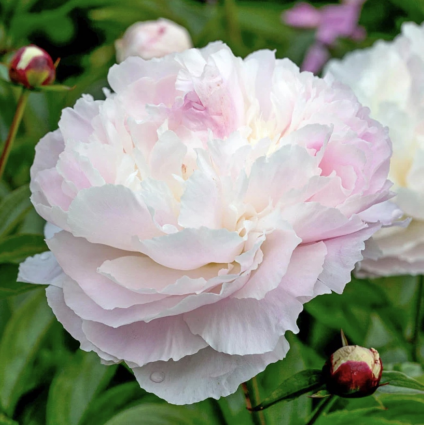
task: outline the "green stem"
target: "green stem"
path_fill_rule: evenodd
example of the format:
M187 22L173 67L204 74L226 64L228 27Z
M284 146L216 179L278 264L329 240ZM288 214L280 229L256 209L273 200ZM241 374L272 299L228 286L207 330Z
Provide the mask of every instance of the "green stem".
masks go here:
M309 419L307 420L306 425L313 425L321 415L322 414L329 410L335 401L336 400L336 396L332 395L322 400L321 402L312 413Z
M414 362L418 362L420 357L420 353L419 338L422 320L422 310L424 290L424 276L419 276L417 292L416 299L416 307L414 312L415 316L415 321L413 334L412 339L413 348L412 351L412 358Z
M253 423L256 425L266 425L264 413L263 411L251 411L252 407L257 406L260 402L260 396L259 389L256 377L253 377L250 381L242 384L242 387L244 392L246 404L247 409L251 412Z
M30 91L24 88L23 88L17 105L16 110L4 147L3 151L0 158L0 181L2 177L6 166L8 158L22 118L25 108Z

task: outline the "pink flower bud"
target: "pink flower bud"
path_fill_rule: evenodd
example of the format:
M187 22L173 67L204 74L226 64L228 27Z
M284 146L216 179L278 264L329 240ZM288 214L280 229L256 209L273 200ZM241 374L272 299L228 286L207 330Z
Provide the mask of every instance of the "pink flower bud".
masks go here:
M184 27L180 26L173 22L165 19L161 19L154 21L138 22L129 27L122 38L115 42L118 63L123 61L130 56L138 56L144 59L159 58L171 53L181 52L192 47L192 42L189 33Z
M363 347L349 345L341 348L331 355L331 356L324 366L323 371L328 391L332 394L347 398L355 398L364 397L373 394L379 385L383 369L383 365L378 352L372 348L368 349Z
M9 66L9 74L10 80L14 83L22 85L28 88L34 88L36 87L50 84L54 81L56 73L55 67L51 57L45 50L33 45L29 45L18 50L13 57Z

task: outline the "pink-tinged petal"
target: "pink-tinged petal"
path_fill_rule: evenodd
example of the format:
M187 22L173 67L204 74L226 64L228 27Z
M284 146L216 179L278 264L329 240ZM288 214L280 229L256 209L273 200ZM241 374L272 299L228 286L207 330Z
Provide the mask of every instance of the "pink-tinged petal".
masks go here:
M60 207L63 211L67 211L72 201L72 197L66 194L63 190L64 180L62 176L58 173L57 169L53 168L51 169L47 169L39 172L33 180L32 192L40 191L44 196L50 206L55 206Z
M78 100L73 108L67 108L62 111L62 115L59 123L59 127L65 141L66 140L74 140L80 142L87 142L94 130L91 122L95 116L99 113L99 108L102 102L98 101L94 101L92 97L88 95L84 95L81 99Z
M249 179L249 184L244 201L253 205L258 212L267 207L270 201L277 202L283 195L287 191L300 188L307 184L310 178L320 173L317 159L309 154L305 148L294 145L289 145L281 148L269 157L261 157L253 164Z
M290 26L294 27L307 28L316 28L320 24L321 18L321 12L317 9L308 3L301 2L296 4L292 9L290 9L283 13L282 18L283 22Z
M309 203L299 204L288 207L283 210L281 214L282 219L290 223L298 236L302 239L303 243L307 243L334 238L356 232L367 226L358 216L354 216L348 219L335 208L328 208L314 202Z
M215 264L207 265L198 269L185 271L168 268L163 266L144 256L128 256L109 261L105 261L97 271L120 285L133 291L141 293L160 293L178 295L194 293L202 291L206 284L206 279L211 279L217 276L223 265ZM184 276L188 278L183 280Z
M140 195L123 186L106 185L99 187L94 187L80 191L70 206L68 216L68 222L73 234L78 237L83 237L93 243L99 243L126 250L133 250L132 238L136 236L142 240L158 236L162 234L153 223L151 216Z
M188 355L193 355L203 348L207 347L207 343L200 337L192 334L181 316L174 316L176 317L165 318L154 320L148 323L142 322L138 322L117 328L112 328L99 323L87 321L83 324L83 330L88 340L105 352L109 354L120 358L126 361L139 366L143 366L147 363L158 361L167 361L171 359L177 361Z
M159 237L148 240L141 240L138 238L134 240L134 248L138 250L163 266L179 270L189 270L196 269L211 263L230 263L234 261L236 256L242 252L244 241L236 232L231 232L225 229L209 229L205 227L197 229L184 229L180 232Z
M78 282L88 297L92 298L98 305L106 309L123 308L152 301L155 300L142 295L132 292L121 286L117 285L111 280L98 272L97 269L106 261L129 255L130 253L112 248L106 245L100 245L92 244L81 238L76 238L67 232L60 232L51 239L47 240L47 244L55 256L58 262L68 276Z
M48 285L57 285L57 278L61 276L63 273L62 269L51 252L44 252L44 253L29 257L19 265L19 271L17 279L18 282L23 282Z
M292 254L301 241L291 227L282 223L274 231L266 236L266 240L261 246L261 250L263 254L263 259L257 268L251 274L250 278L244 287L232 296L240 299L245 298L252 298L261 299L268 293L277 287L285 274L289 266Z
M289 266L287 272L281 280L279 287L289 294L295 297L312 296L314 295L314 288L318 278L323 270L324 263L327 253L327 249L324 242L318 242L314 244L302 245L296 248L291 257Z
M315 74L319 73L323 67L330 57L330 53L326 47L319 43L314 43L308 50L304 59L301 67L302 71L307 71L311 72Z
M176 232L179 228L177 219L180 206L177 202L169 187L165 182L148 178L142 181L141 186L142 190L140 195L148 209L156 225L165 233L172 233L166 230L171 228Z
M193 228L206 227L213 229L217 229L222 228L222 203L220 186L220 182L216 181L206 174L200 171L195 171L186 182L185 191L181 198L181 207L178 222L180 226Z
M56 169L66 182L70 182L76 190L75 195L77 194L77 191L94 186L100 186L106 183L105 181L98 171L93 166L90 161L85 157L73 151L66 150L60 154Z
M362 230L349 235L331 239L324 241L327 249L327 255L324 264L324 269L318 279L323 284L328 288L337 293L342 293L346 284L351 281L351 273L354 268L356 263L362 260L362 252L365 248L365 242L382 226L374 224Z
M31 178L33 179L40 171L48 169L54 168L57 162L60 153L64 150L65 146L62 134L61 134L60 130L56 130L56 131L48 133L45 137L43 137L37 145L35 149L35 156L34 163L31 168Z
M217 352L210 348L206 348L191 356L187 356L177 362L172 361L164 362L153 362L141 368L133 368L134 373L141 387L173 404L189 404L197 402L209 397L216 399L227 396L235 392L240 384L247 381L265 369L268 364L273 363L284 358L290 346L283 336L274 351L260 355L240 356L233 356Z
M111 327L118 327L141 321L150 321L160 317L166 317L169 315L163 313L170 310L186 298L184 297L167 297L157 301L143 304L135 305L125 308L104 309L92 300L78 285L78 284L68 277L62 281L62 285L66 304L80 317L85 320L94 321L104 324Z
M121 362L119 359L103 352L88 341L82 329L83 322L65 303L62 289L50 285L46 290L47 299L48 303L59 322L60 322L68 333L75 339L81 343L80 348L85 351L92 351L96 352L105 364L112 364Z
M281 336L288 330L298 332L296 321L304 306L292 296L280 289L268 293L264 300L248 299L238 299L228 298L217 303L204 306L200 309L184 314L184 319L193 334L200 335L211 347L217 351L233 355L263 354L274 350Z

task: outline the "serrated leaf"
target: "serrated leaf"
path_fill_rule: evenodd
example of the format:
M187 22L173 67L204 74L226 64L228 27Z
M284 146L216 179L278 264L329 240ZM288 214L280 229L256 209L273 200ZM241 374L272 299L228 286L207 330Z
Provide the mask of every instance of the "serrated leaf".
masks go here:
M120 413L107 422L106 425L177 425L202 425L215 424L214 419L209 416L204 414L200 409L194 409L190 407L186 407L155 403L147 403L126 410Z
M56 375L50 387L47 405L47 425L77 425L82 423L88 407L100 391L105 388L116 371L116 366L106 366L101 363L99 357L93 353L88 353L78 350L71 361L67 363L58 375Z
M288 401L296 398L304 394L321 388L324 384L321 370L311 369L297 373L281 383L279 387L268 397L263 400L259 405L254 407L253 410L257 411L265 409L281 401Z
M389 384L381 388L382 392L392 393L396 393L396 388L403 388L411 390L414 390L419 393L424 393L424 385L412 378L401 372L397 371L383 371L382 378L379 385L385 384Z
M4 264L0 266L0 300L11 296L15 296L38 288L43 285L35 285L21 282L17 282L18 266L10 264Z
M30 195L31 195L28 184L17 189L4 197L0 204L0 238L8 234L25 216L31 208Z
M0 264L9 263L19 263L30 256L47 251L49 250L44 240L44 237L40 235L26 234L14 235L0 240Z
M25 374L30 372L30 365L34 359L37 353L42 340L53 321L53 314L47 304L44 292L35 293L16 310L13 314L7 325L0 344L0 402L3 409L8 416L12 416L16 404L26 386Z

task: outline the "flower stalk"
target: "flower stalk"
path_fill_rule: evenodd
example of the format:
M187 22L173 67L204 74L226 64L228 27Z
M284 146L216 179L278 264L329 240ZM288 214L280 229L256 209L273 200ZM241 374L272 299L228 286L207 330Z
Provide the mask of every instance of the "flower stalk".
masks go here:
M419 362L420 355L420 351L419 338L421 326L422 318L422 310L424 291L424 276L420 275L418 279L418 285L416 299L415 318L414 329L412 339L412 358L414 362Z
M332 395L328 397L323 399L312 413L309 419L307 420L306 425L313 425L318 419L321 415L329 410L336 400L336 395Z
M247 408L250 412L252 416L253 423L256 425L266 425L264 413L263 411L252 411L252 406L257 406L260 402L260 398L259 389L256 377L253 377L250 381L243 383L242 386L245 398Z
M17 105L15 114L7 137L0 159L0 179L1 181L6 165L7 161L15 139L27 102L30 91L24 88L22 88L21 94Z

